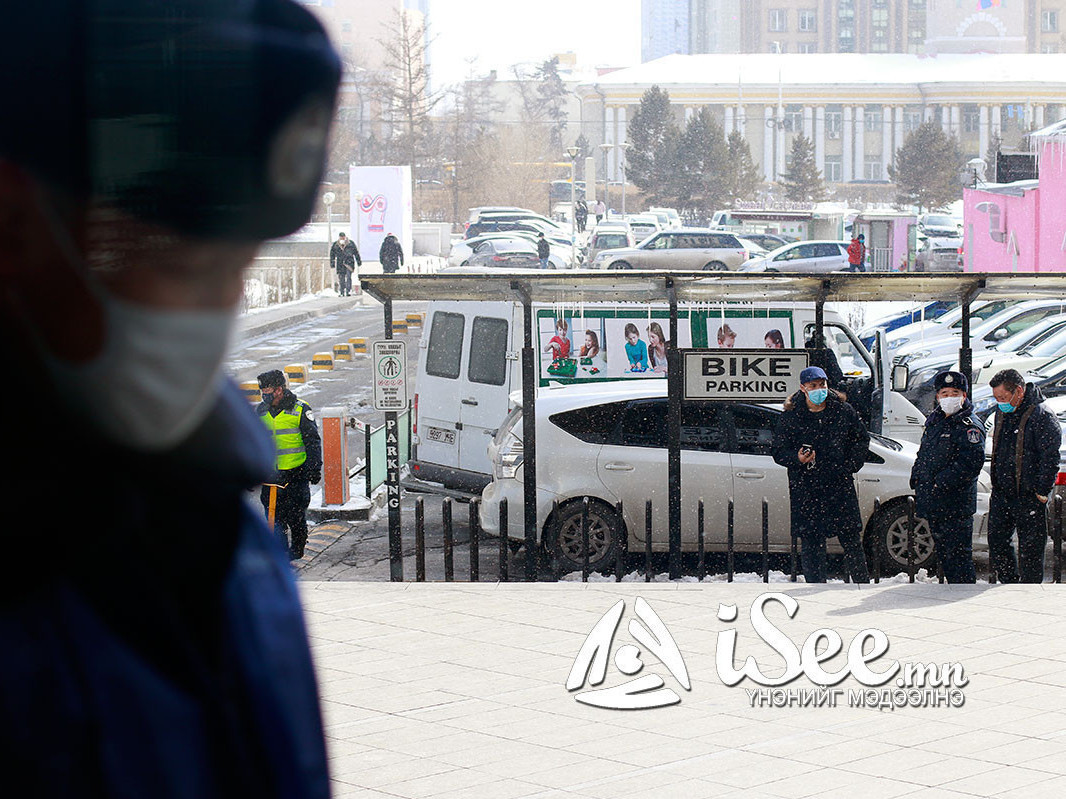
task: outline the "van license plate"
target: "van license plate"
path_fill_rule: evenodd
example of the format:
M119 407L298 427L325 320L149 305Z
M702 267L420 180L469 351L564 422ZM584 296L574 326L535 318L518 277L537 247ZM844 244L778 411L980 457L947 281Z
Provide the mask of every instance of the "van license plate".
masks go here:
M430 441L444 443L450 445L454 445L455 441L455 431L432 427L428 427L427 432L427 440Z

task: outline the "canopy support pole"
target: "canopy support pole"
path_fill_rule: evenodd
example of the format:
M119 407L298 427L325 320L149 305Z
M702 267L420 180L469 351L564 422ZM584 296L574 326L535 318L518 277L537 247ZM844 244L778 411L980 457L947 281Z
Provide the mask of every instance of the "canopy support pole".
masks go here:
M666 278L666 287L669 304L669 340L667 344L668 414L668 514L669 544L668 567L670 579L679 579L681 575L681 455L680 448L681 426L681 408L683 384L682 368L678 348L678 307L676 287L672 278Z

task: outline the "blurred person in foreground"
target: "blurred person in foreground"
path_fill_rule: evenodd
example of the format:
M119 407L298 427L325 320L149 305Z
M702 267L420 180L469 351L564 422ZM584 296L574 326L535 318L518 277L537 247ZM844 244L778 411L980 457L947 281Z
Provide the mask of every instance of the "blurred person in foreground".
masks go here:
M0 762L14 796L327 797L329 786L317 690L302 614L287 558L247 492L273 475L273 449L268 432L220 368L242 293L242 273L262 241L292 233L306 222L316 199L341 66L319 23L292 0L43 0L6 5L0 13L0 62L4 74L22 76L0 87L5 119L0 128L0 267L3 273L0 347L8 360L27 369L17 403L31 415L8 432L8 444L21 454L4 468L4 486L23 505L43 512L34 530L45 556L40 563L11 570L0 588ZM26 531L8 527L7 551L22 552ZM62 500L63 515L48 513Z

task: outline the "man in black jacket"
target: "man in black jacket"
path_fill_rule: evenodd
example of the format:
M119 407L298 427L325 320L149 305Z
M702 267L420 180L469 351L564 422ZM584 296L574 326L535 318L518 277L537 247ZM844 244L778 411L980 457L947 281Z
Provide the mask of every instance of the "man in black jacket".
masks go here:
M543 233L539 233L537 241L537 251L539 262L539 268L544 269L549 269L550 246Z
M991 468L993 488L990 503L988 534L990 565L1002 583L1039 583L1043 581L1047 526L1046 507L1058 473L1061 429L1056 416L1042 405L1044 398L1036 384L1027 384L1018 370L1008 369L997 373L990 382L997 405ZM1018 554L1017 561L1012 543L1015 527L1018 533Z
M937 406L927 419L920 446L910 477L911 488L915 490L917 516L927 520L945 578L950 583L976 583L976 574L972 557L973 516L976 511L977 479L983 466L985 434L980 422L972 415L973 406L968 397L968 380L961 372L944 371L934 378Z
M860 534L863 528L853 476L864 464L869 445L869 435L853 408L829 392L825 370L815 366L804 369L800 377L803 401L780 414L774 432L773 455L775 462L788 468L792 535L802 540L802 563L805 580L809 583L826 582L826 538L836 536L844 550L846 569L855 583L870 581Z
M339 292L341 296L351 296L352 276L357 265L362 266L361 258L356 245L352 241L347 239L345 233L341 232L331 247L330 256L331 267L335 269L338 276Z
M394 234L390 232L385 237L379 251L379 259L384 273L395 273L404 262L402 247Z
M322 463L321 439L310 406L286 388L284 374L279 370L272 370L257 376L263 400L257 407L257 412L274 439L277 474L273 480L277 488L274 522L275 531L284 541L286 526L291 533L290 560L302 559L307 538L306 510L310 502L309 482L317 485L321 481ZM263 485L261 499L265 509L269 509L270 485Z

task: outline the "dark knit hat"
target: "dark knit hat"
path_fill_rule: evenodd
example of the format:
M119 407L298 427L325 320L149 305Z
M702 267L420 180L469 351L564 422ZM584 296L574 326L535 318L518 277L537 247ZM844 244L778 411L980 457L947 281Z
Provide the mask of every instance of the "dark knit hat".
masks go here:
M956 388L968 393L969 388L967 378L961 372L953 371L944 371L937 374L934 379L934 390L938 391L943 388Z
M260 388L285 387L286 383L284 374L279 370L274 369L258 375L258 383Z

